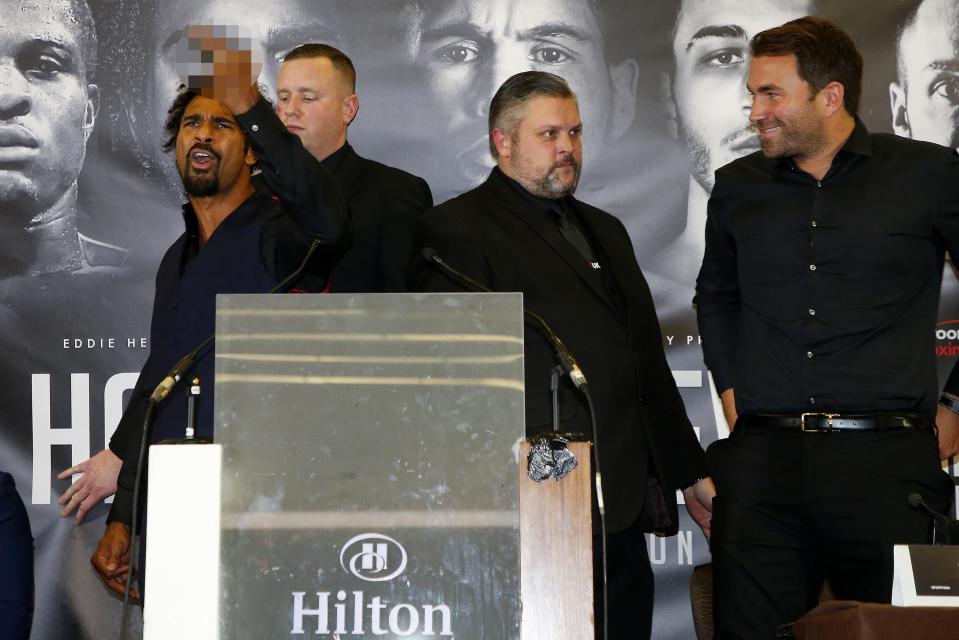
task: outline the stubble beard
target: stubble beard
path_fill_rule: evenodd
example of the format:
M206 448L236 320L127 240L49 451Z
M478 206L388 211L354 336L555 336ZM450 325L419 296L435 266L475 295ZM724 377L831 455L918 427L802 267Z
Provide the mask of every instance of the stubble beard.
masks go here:
M700 131L692 127L688 127L680 121L678 124L679 134L684 143L689 158L691 175L707 194L711 193L715 183L715 171L727 163L754 152L756 148L742 150L747 140L755 140L758 146L758 139L755 132L747 125L724 135L716 146L710 145Z
M774 159L790 157L794 158L814 155L822 150L827 144L824 123L814 117L803 115L796 118L794 122L787 123L777 119L762 122L762 124L773 124L779 127L779 135L772 139L764 139L760 136L760 146L765 157Z
M550 199L559 199L574 193L578 185L581 171L579 163L573 160L573 164L574 176L572 182L568 184L564 184L555 172L558 167L554 166L547 175L540 180L537 186L542 191L536 195Z
M714 185L714 175L712 169L712 161L709 147L696 131L679 123L679 134L683 141L689 157L691 174L696 181L707 193L711 192Z
M571 155L553 164L549 169L546 174L538 178L534 177L528 177L520 181L531 194L539 197L552 200L560 199L575 192L581 173L581 164ZM560 165L565 165L571 162L574 172L573 180L567 184L563 182L556 172Z

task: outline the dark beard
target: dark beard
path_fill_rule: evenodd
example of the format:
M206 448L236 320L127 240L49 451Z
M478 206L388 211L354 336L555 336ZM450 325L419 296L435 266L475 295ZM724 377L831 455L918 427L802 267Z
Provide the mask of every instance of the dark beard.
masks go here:
M187 194L194 197L207 197L215 195L219 190L219 177L217 173L211 172L206 175L199 175L190 173L188 169L186 175L181 175L184 188Z
M218 172L221 160L220 155L213 150L212 145L204 143L198 143L191 148L184 166L180 172L180 176L185 190L189 196L198 197L207 197L215 195L220 189ZM194 173L189 164L189 157L192 152L198 149L203 150L209 153L214 160L211 167L204 173Z

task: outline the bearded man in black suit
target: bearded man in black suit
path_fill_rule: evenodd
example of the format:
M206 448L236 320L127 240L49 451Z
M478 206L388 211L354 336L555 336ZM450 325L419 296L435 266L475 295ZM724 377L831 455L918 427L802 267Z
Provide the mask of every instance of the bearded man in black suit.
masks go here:
M636 260L628 234L619 219L573 198L582 162L581 124L576 96L561 77L533 70L512 76L498 90L489 108L490 149L497 164L484 184L427 212L416 235L415 247L430 248L456 268L493 291L522 291L525 308L541 315L576 356L589 379L596 412L607 524L608 608L609 638L648 638L651 630L653 582L643 532L676 533L678 526L676 489L683 489L688 511L708 535L712 493L703 455L667 365L651 294ZM556 364L549 341L534 330L525 334L526 425L529 434L551 430L550 372ZM588 405L565 378L558 407L562 431L591 433ZM425 291L463 290L459 283L426 261L412 263L410 289ZM597 614L602 611L599 569L595 569Z

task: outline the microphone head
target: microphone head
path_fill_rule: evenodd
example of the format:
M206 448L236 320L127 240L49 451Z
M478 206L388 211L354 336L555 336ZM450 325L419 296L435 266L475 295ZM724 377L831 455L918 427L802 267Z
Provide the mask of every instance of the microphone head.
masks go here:
M907 499L908 505L912 508L918 508L924 504L924 498L919 494L914 492L909 495Z
M422 251L422 256L426 261L433 262L437 256L437 252L433 248L429 247L425 247Z

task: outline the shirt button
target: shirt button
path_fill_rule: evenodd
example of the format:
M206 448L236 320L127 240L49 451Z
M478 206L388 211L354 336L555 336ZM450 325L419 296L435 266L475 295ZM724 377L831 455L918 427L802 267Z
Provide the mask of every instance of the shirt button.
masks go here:
M809 403L811 404L815 404L815 397L811 397L813 396L809 397Z
M816 271L817 268L815 264L810 264L809 266L809 270L812 271Z
M816 310L811 308L811 309L808 310L808 314L811 316L815 316L816 314Z
M811 221L811 226L815 228L819 225L818 224L816 220L812 220L814 221Z
M253 124L251 127L251 131L256 132L259 130L259 126L257 124Z
M808 351L806 355L808 359L809 358L813 358L814 354L812 353L814 352Z

